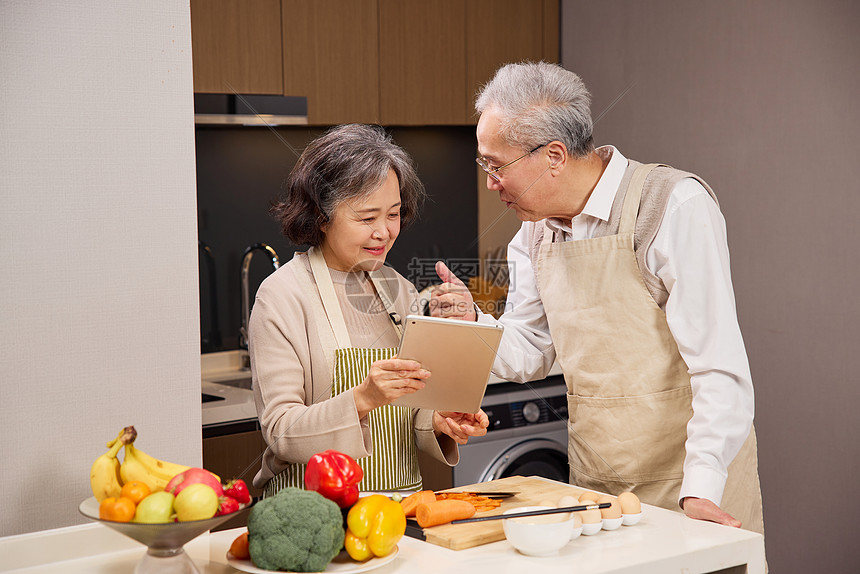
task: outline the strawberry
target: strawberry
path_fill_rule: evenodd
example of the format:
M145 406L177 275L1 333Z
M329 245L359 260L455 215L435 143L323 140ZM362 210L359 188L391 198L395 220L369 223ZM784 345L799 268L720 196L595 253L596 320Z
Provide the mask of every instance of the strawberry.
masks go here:
M225 495L231 497L241 504L247 504L252 500L247 486L244 480L240 479L234 479L226 484L223 490Z
M232 513L237 511L240 509L239 502L233 498L228 496L220 496L219 499L219 507L215 515L215 516L219 516Z

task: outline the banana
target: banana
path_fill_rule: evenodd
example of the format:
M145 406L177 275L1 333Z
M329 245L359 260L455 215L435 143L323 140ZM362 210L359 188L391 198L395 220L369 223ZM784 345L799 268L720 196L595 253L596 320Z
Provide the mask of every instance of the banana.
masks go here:
M121 479L125 483L136 480L146 483L153 492L164 490L168 482L176 475L190 468L187 466L157 459L136 448L133 443L137 435L133 427L126 427L131 431L123 435L119 442L125 446L125 455L120 468Z
M117 456L120 449L123 445L121 441L116 440L110 450L96 459L91 467L90 475L91 487L93 493L96 499L100 502L109 497L119 497L122 488L121 473L121 465Z

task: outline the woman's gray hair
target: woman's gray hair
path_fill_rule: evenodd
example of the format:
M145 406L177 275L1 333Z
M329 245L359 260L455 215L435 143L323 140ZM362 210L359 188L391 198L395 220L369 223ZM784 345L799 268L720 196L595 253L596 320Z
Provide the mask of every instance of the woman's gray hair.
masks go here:
M404 228L416 218L425 196L424 187L418 177L410 157L381 127L361 124L348 124L332 128L309 144L290 173L283 196L272 207L270 212L281 225L282 233L296 245L321 245L323 237L322 227L332 220L335 210L344 201L369 195L383 183L389 171L393 170L397 176L401 195L401 223Z
M562 141L573 156L582 157L594 149L592 133L593 125L590 110L590 95L579 76L555 64L526 62L506 65L498 70L492 80L481 89L474 105L479 115L492 108L500 117L500 134L508 144L526 150L554 141Z

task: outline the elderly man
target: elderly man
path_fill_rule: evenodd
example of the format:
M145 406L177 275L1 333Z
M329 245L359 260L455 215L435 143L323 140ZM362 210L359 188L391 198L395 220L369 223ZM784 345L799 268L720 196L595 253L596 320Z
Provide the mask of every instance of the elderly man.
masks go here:
M576 485L615 494L632 489L644 502L684 512L691 517L764 532L753 419L754 397L747 357L736 315L724 221L713 191L700 177L662 165L644 165L626 158L614 146L593 147L589 94L579 76L556 65L527 63L503 66L483 89L476 102L479 164L487 173L487 184L524 223L507 248L511 280L506 312L497 322L506 328L493 373L504 379L526 381L543 377L556 359L563 370L568 387L570 480ZM430 302L433 315L491 322L495 319L477 312L464 285L440 261L436 268L444 284L435 290Z

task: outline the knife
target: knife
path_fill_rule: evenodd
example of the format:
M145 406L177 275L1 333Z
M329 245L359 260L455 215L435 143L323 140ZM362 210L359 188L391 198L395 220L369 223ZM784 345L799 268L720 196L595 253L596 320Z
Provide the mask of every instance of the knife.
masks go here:
M589 510L610 508L611 503L607 503L591 504L531 511L517 512L513 512L506 514L495 515L473 518L453 520L449 524L457 524L488 521L522 517L534 516L559 513L573 512Z
M506 498L515 496L519 494L519 492L511 491L474 491L470 490L460 491L449 490L445 491L438 491L434 493L438 495L449 494L466 494L480 496L490 498Z

